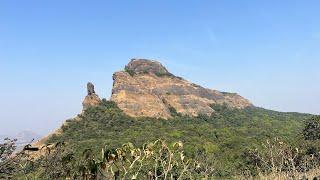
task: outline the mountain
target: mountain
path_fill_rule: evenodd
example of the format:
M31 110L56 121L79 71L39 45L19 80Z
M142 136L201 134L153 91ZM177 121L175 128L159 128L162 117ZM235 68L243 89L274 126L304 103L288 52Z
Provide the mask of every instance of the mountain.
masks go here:
M22 131L18 133L15 137L18 141L19 143L23 144L27 144L33 142L31 141L36 141L42 137L38 134L32 131L24 130L26 131Z
M5 138L16 139L17 151L21 150L24 146L33 142L35 142L42 138L41 137L40 135L32 131L26 130L25 130L13 135L0 135L0 143L3 143Z
M130 63L126 66L124 71L114 73L113 77L114 81L111 100L117 103L120 109L132 117L143 116L168 119L172 117L170 112L173 110L184 115L192 116L205 115L209 116L215 111L209 106L215 104L225 105L242 109L253 105L248 100L235 93L220 92L216 90L207 89L195 84L191 83L180 77L178 77L172 74L160 63L155 61L143 59L132 59Z
M75 155L80 157L86 149L92 149L97 156L103 147L114 148L121 147L123 143L131 142L139 147L148 142L153 142L158 139L162 139L171 144L178 141L183 142L186 155L190 157L204 156L206 160L213 163L219 177L230 177L238 170L247 168L246 151L259 147L270 138L277 137L290 144L296 144L303 129L303 122L313 116L309 114L277 112L253 106L249 101L237 94L221 92L204 88L189 82L172 74L158 62L141 59L134 59L126 66L124 71L116 72L113 77L114 81L111 100L101 99L95 91L92 83L87 83L87 95L83 102L83 110L77 117L67 120L58 130L34 144L38 146L45 144L61 142L66 142L69 149L73 150Z
M23 130L25 131L22 131L14 135L0 135L0 140L2 141L4 138L17 139L17 144L27 144L33 142L31 141L36 141L42 137L38 134L32 131L27 130Z

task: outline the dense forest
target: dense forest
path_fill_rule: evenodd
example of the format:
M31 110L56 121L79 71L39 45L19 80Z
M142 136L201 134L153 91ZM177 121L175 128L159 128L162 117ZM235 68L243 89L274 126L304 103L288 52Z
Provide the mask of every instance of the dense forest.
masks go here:
M186 154L191 156L196 154L203 153L208 154L208 158L214 158L221 167L221 173L224 175L229 173L235 168L242 165L241 156L244 151L251 148L253 149L272 137L280 137L284 140L290 142L294 142L297 138L303 126L303 121L311 117L305 114L291 113L281 113L253 107L243 110L229 108L225 106L213 106L216 112L212 117L202 116L196 118L179 116L172 107L171 111L176 117L170 120L146 118L140 118L136 119L126 116L114 103L105 101L98 107L91 107L79 116L81 120L67 120L68 123L62 127L63 135L52 137L49 141L49 143L64 141L69 143L71 147L79 152L83 151L89 147L98 150L105 146L115 148L120 146L125 143L130 142L138 146L140 146L147 142L151 142L161 138L170 143L177 141L182 141L185 145Z
M11 177L42 177L46 179L61 177L75 179L85 178L90 179L107 179L111 177L103 174L100 170L108 169L113 178L118 177L124 179L164 179L173 179L222 178L236 178L257 177L262 174L266 175L274 173L291 172L298 173L314 170L319 164L319 147L318 142L320 135L319 118L308 114L278 112L255 107L240 109L231 108L226 105L211 105L215 112L212 116L187 117L177 113L174 108L170 108L173 118L168 120L148 118L133 118L126 115L112 102L103 100L101 105L89 108L76 118L68 120L61 128L61 134L51 136L43 147L35 150L50 149L44 153L37 152L30 160L30 152L14 156L28 162L25 167L30 169L21 172L13 168ZM132 163L141 159L141 166ZM33 150L31 146L27 146L24 151ZM48 174L50 167L56 170ZM155 152L150 154L151 159L147 158L149 152ZM310 161L309 157L317 157ZM131 162L126 165L122 162ZM141 155L131 155L137 153ZM58 169L60 166L65 168ZM1 163L5 162L4 158Z

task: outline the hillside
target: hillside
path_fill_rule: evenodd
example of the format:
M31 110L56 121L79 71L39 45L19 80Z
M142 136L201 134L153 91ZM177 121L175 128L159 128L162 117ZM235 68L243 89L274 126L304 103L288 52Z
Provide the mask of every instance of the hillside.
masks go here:
M160 63L146 60L133 60L126 66L125 70L114 74L114 81L111 101L100 99L94 90L93 84L89 83L87 89L88 94L83 101L83 112L73 119L67 120L59 130L57 134L53 134L40 141L46 144L50 143L65 142L79 157L88 147L98 153L103 147L116 148L129 141L139 147L146 143L161 139L169 143L180 141L184 143L186 155L190 157L203 156L217 167L218 176L230 176L236 171L246 168L247 162L244 154L250 149L254 149L261 146L267 139L278 137L293 145L300 139L304 121L310 118L310 114L276 112L253 106L248 100L236 94L230 93L224 93L214 90L207 89L191 83L168 72Z
M120 147L124 143L131 142L137 146L141 146L145 143L161 138L171 143L180 140L185 144L185 149L188 156L193 156L205 154L207 158L213 161L219 169L222 176L229 175L238 168L244 167L245 162L242 156L246 150L260 146L267 139L274 137L280 137L292 144L302 129L304 120L310 117L311 115L295 113L282 113L254 107L250 107L243 109L233 109L226 106L216 105L212 107L216 113L210 117L206 116L195 117L179 116L176 114L172 114L173 118L169 120L150 118L133 118L128 116L119 109L114 102L106 101L104 99L101 105L89 108L75 120L73 119L68 120L62 127L62 133L57 136L53 136L46 142L49 143L64 141L80 155L85 149L90 148L97 152L105 146L112 148Z

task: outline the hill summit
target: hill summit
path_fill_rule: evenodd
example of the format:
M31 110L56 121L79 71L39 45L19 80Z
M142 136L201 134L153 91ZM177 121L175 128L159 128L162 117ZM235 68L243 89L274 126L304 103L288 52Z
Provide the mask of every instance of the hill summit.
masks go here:
M246 99L235 93L230 93L222 92L201 87L201 86L191 83L184 79L171 74L162 64L156 61L144 59L132 59L123 71L116 72L113 76L114 81L113 86L111 100L115 102L125 113L133 117L142 116L167 119L172 117L172 113L179 113L183 115L193 116L204 115L210 115L215 112L211 106L216 104L223 105L223 104L233 108L237 108L242 109L253 105Z

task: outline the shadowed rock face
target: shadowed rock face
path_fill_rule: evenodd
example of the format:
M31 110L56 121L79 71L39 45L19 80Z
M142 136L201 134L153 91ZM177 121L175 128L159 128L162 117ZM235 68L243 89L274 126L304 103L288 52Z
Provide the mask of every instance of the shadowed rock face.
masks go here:
M87 94L90 95L95 94L94 85L90 82L88 82L87 85Z
M212 104L225 104L234 108L245 108L253 105L248 100L234 93L223 93L215 90L207 89L189 82L173 75L162 65L158 62L144 59L134 59L125 67L125 71L116 72L113 76L114 81L111 100L115 101L122 110L129 115L134 116L143 116L161 118L170 118L171 114L170 109L174 108L179 113L191 116L196 116L201 114L210 115L215 111L209 106Z

